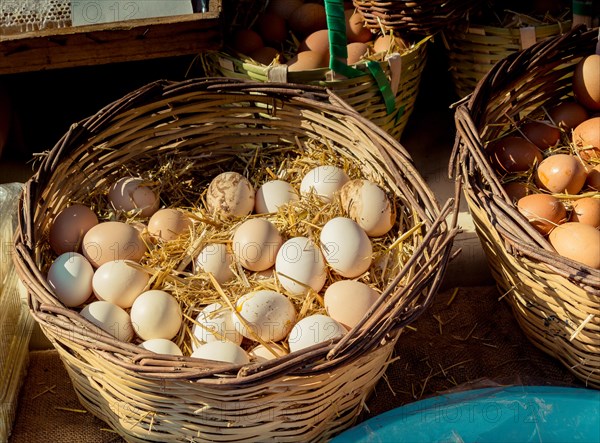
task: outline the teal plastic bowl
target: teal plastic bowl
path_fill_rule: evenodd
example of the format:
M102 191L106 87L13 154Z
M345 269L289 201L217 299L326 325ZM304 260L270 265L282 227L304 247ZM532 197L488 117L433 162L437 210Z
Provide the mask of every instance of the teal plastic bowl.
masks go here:
M330 443L363 443L388 442L392 443L447 442L461 442L494 443L503 442L534 443L600 442L600 391L580 388L527 386L513 386L472 390L442 395L413 403L391 410L370 419L346 431L332 439Z

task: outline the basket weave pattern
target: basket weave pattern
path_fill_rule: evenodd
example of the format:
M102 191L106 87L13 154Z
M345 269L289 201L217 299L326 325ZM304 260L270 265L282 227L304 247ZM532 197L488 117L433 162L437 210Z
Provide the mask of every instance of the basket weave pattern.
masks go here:
M152 83L105 107L96 114L72 126L44 160L25 187L20 206L15 259L16 268L28 290L31 312L60 354L82 403L130 441L267 441L322 441L354 424L368 394L384 372L402 328L416 319L431 302L443 277L456 233L456 201L451 200L441 209L401 145L376 126L367 121L334 94L322 88L303 85L257 83L224 78ZM339 341L323 343L266 363L252 363L243 367L193 358L152 354L131 343L121 342L88 322L75 311L62 306L44 280L42 251L50 219L70 202L80 200L96 186L105 186L128 164L152 167L158 155L186 156L197 175L214 176L214 162L228 162L248 143L268 145L287 138L313 139L328 144L339 154L360 163L368 173L378 174L422 224L423 234L406 266L398 274L363 321L363 327L356 327ZM446 221L453 210L452 222Z
M447 49L449 67L455 90L459 97L464 97L472 92L477 84L494 65L511 54L519 51L536 42L562 34L571 28L571 21L566 21L553 24L542 25L526 28L508 28L478 25L456 26L444 31L443 35Z
M433 35L449 26L467 18L469 11L476 6L478 2L471 0L432 0L415 2L411 0L353 0L353 4L363 15L367 27L378 30L383 28L388 31L398 31L402 34L411 33L422 35Z
M348 79L344 78L330 79L330 70L325 68L306 71L289 72L274 66L257 65L252 59L243 59L225 52L211 52L204 55L208 74L212 76L246 79L264 82L270 82L277 75L277 80L297 84L317 85L328 88L353 107L363 116L382 128L394 138L399 139L406 126L415 106L419 90L421 75L426 65L428 39L423 39L413 47L399 56L394 57L393 61L380 63L384 73L389 78L399 77L395 94L395 110L388 114L382 95L375 81L364 65L360 64L355 67L364 72L364 75ZM392 69L395 63L399 71L394 73Z
M413 46L401 54L391 54L388 60L379 62L381 69L390 81L395 105L393 112L388 112L384 98L376 82L363 61L352 66L365 74L352 78L346 78L326 68L288 72L286 65L267 66L227 48L216 52L208 52L201 54L204 75L267 82L285 82L321 86L330 89L356 109L361 115L374 123L399 140L414 109L419 91L421 75L426 65L429 36L420 36ZM227 32L249 28L269 4L263 0L244 0L240 2L225 0L224 5L225 17L230 17L227 22Z
M526 219L517 211L504 191L484 152L485 143L496 138L511 125L511 121L518 122L531 112L550 109L567 97L572 97L572 77L575 65L582 57L595 52L598 31L579 26L565 34L542 41L527 49L510 55L495 66L479 83L469 101L458 106L455 117L458 134L453 160L450 167L464 184L464 193L494 277L511 306L520 325L532 342L547 353L559 359L579 378L592 387L600 388L600 271L557 255L547 240L534 230Z

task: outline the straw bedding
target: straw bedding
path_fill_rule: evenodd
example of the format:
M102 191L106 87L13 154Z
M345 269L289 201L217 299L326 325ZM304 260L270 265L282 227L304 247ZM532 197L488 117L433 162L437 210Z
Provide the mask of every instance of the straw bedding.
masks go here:
M456 204L452 200L440 207L401 146L381 129L365 120L330 91L306 85L266 84L219 78L176 82L158 81L142 87L75 125L40 162L34 177L26 184L20 207L20 223L16 241L15 265L29 292L31 312L58 351L83 405L131 441L178 441L193 438L215 441L294 440L324 440L354 423L366 397L383 374L402 328L414 321L433 300L449 259L456 228ZM71 202L94 202L103 214L98 190L129 169L167 185L167 204L198 202L203 197L191 177L207 180L221 170L253 165L250 159L261 160L247 169L258 178L277 170L282 151L301 149L306 153L314 147L321 153L306 157L294 166L299 172L313 163L335 158L340 166L378 181L395 198L401 213L391 241L405 244L398 268L393 266L383 283L381 296L363 321L338 341L324 343L275 360L242 366L145 352L133 343L123 343L85 320L77 311L62 306L46 283L44 271L49 262L46 237L53 216ZM176 265L160 272L156 282L180 286L184 269ZM190 248L175 245L178 264L184 263ZM303 312L321 309L315 296ZM192 291L186 295L182 285L180 301L185 307ZM185 327L177 338L181 343L187 340Z

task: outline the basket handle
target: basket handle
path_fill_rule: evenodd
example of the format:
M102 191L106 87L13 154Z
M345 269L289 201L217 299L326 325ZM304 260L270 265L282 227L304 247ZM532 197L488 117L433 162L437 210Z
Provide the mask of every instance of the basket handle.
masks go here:
M330 56L329 68L334 72L342 75L348 78L354 78L365 74L362 71L352 67L347 64L347 45L346 24L343 0L325 0L324 4L326 13L328 32ZM395 97L389 80L378 62L372 61L367 61L366 66L369 72L372 76L377 84L384 101L388 115L392 113L395 109Z

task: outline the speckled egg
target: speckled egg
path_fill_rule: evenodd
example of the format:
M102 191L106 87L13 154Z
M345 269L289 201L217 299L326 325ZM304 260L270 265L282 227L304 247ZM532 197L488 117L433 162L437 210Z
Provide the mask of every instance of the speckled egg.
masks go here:
M210 183L207 190L206 199L207 208L210 213L214 215L218 214L227 217L242 217L251 213L254 207L255 197L255 190L249 181L245 177L238 173L233 171L218 174Z
M367 180L357 179L346 183L341 189L340 194L342 205L348 216L360 225L370 237L378 237L384 235L391 230L395 222L395 210L385 192L376 184Z
M245 337L254 340L258 337L265 342L272 341L278 341L285 338L295 323L296 315L296 311L292 302L284 295L278 292L270 290L258 290L246 294L238 299L235 305L236 312L232 313L234 325L237 331Z

